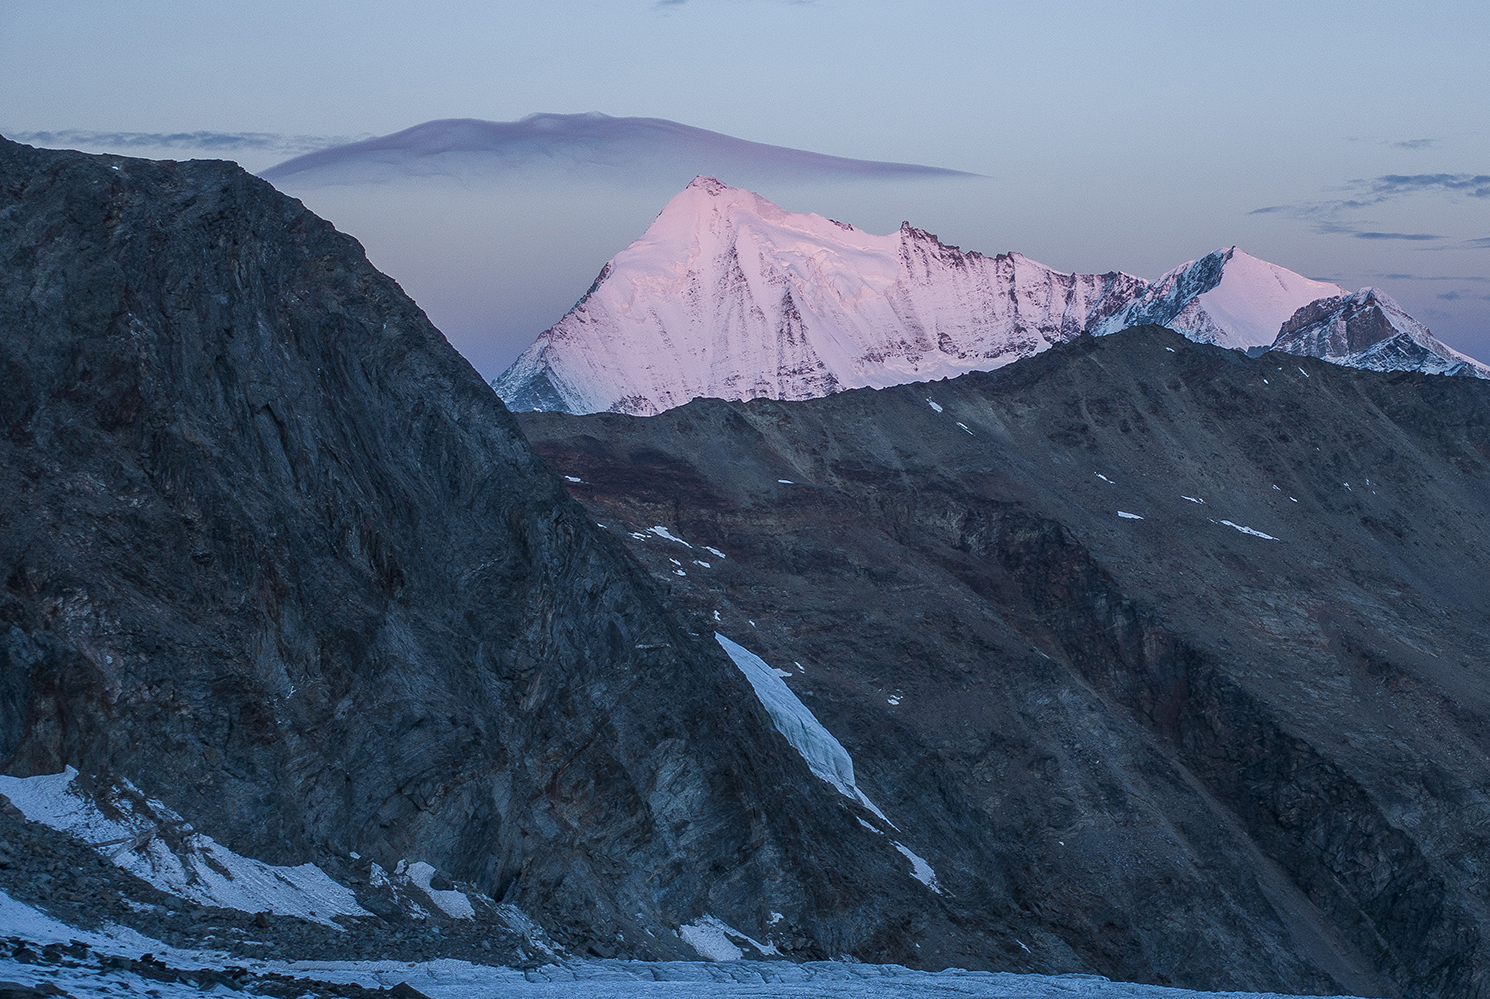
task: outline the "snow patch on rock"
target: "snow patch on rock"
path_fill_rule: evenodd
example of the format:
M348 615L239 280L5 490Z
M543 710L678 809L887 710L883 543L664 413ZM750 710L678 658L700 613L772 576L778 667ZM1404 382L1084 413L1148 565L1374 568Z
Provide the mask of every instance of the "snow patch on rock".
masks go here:
M679 927L679 936L703 958L713 962L739 961L746 956L741 944L746 944L753 948L763 957L776 956L780 953L774 944L762 943L737 930L715 917L705 914L691 923Z
M1265 533L1246 526L1240 525L1228 520L1222 520L1218 522L1232 528L1244 534L1266 540L1279 540L1277 538Z
M912 863L911 876L925 885L937 894L944 894L937 881L936 872L927 861L900 842L893 841L894 848Z
M803 758L813 773L836 788L845 796L858 800L852 759L842 746L790 689L773 668L758 656L717 632L715 638L750 683L776 728Z
M0 775L0 790L28 819L79 838L122 868L166 892L210 906L294 916L339 928L333 917L371 915L357 904L354 893L309 862L295 867L273 866L239 855L193 829L179 815L160 802L148 798L127 780L114 781L90 793L78 786L78 771L69 766L62 773L24 778Z
M431 881L437 870L431 865L422 861L406 865L404 872L412 882L416 885L430 898L431 902L452 918L463 919L474 919L475 913L469 898L462 892L455 890L443 890L432 888Z
M777 672L758 656L717 632L715 638L750 683L776 728L802 757L814 774L834 787L842 794L858 802L894 828L884 814L856 785L852 760L845 749L789 688Z

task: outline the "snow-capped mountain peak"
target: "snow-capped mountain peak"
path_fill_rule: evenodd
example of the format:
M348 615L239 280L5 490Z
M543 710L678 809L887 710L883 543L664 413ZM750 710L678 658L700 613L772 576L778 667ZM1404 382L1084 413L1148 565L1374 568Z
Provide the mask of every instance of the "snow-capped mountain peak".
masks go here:
M1199 342L1243 350L1272 345L1283 323L1302 307L1318 299L1348 295L1345 289L1332 283L1313 280L1253 256L1232 245L1181 265L1150 284L1132 303L1094 328L1093 333L1104 334L1148 323L1168 326Z
M1433 336L1426 326L1409 316L1393 298L1378 289L1369 286L1353 294L1320 299L1300 308L1283 326L1272 349L1283 352L1317 357L1342 365L1379 370L1417 370L1429 373L1490 378L1490 367L1447 346Z
M1086 333L1106 334L1145 324L1164 325L1198 342L1252 352L1273 348L1363 367L1484 375L1490 370L1442 344L1387 297L1370 288L1353 296L1337 284L1314 280L1231 247L1217 250L1149 282L1118 271L1100 275L1061 273L1013 252L990 257L944 244L934 235L907 223L883 236L814 214L789 211L752 192L700 175L673 197L643 235L609 262L579 304L535 341L493 384L511 409L654 414L700 397L808 399L855 387L882 387L996 368Z
M644 235L607 264L587 295L559 323L545 333L493 384L511 408L576 412L616 411L650 415L699 397L803 399L854 387L879 387L994 368L1076 337L1094 321L1125 305L1145 283L1127 274L1083 275L1059 273L1015 253L990 257L960 250L907 223L896 232L879 236L815 214L790 212L757 195L700 175L670 201Z

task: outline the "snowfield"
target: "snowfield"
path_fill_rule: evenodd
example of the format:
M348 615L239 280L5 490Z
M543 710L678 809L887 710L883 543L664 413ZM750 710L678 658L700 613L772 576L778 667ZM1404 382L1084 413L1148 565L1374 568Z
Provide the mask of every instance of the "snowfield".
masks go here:
M1309 279L1233 247L1184 263L1152 283L1125 308L1097 324L1091 332L1101 335L1148 323L1167 326L1193 340L1239 350L1272 345L1284 323L1301 308L1319 299L1347 294L1339 285Z
M284 982L263 980L263 975L297 978L307 997L343 993L325 987L357 985L370 989L389 989L404 983L432 999L727 999L768 996L807 999L1098 999L1269 999L1261 993L1212 993L1110 982L1097 976L1044 976L962 971L922 972L894 965L824 962L797 964L775 960L646 963L614 960L572 961L542 966L530 971L446 959L423 962L291 962L244 959L209 951L186 951L114 926L95 933L69 926L0 892L0 937L18 938L37 950L49 944L75 945L66 959L39 961L33 949L25 960L0 956L0 981L76 998L148 995L158 999L196 999L209 995L284 995ZM722 944L719 957L739 955L716 920L706 916L693 925L703 947ZM233 984L211 984L213 977L227 978Z
M741 949L730 942L725 925L707 915L684 929L723 960L694 962L566 961L525 970L445 959L422 962L289 962L246 959L217 952L183 950L115 926L93 932L70 926L0 892L0 938L24 939L35 951L49 944L81 944L88 953L56 961L0 956L0 980L45 992L56 989L76 999L146 994L159 999L199 999L204 995L284 995L283 981L259 983L262 975L297 978L307 997L334 994L326 986L358 985L370 989L390 989L402 983L433 999L814 999L1274 999L1273 993L1214 993L1113 982L1096 975L1045 976L952 969L936 972L844 961L796 964L777 960L737 960ZM189 976L205 971L209 975L231 972L233 986L206 984L211 978ZM136 960L148 966L147 975L130 964Z

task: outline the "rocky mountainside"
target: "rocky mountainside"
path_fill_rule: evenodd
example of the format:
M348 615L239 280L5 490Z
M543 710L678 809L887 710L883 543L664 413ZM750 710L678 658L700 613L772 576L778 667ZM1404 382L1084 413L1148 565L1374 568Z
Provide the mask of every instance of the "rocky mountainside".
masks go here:
M752 939L782 955L987 965L1006 943L1004 922L955 926L906 859L860 822L874 815L813 774L711 632L692 633L618 542L569 497L486 385L352 239L230 163L164 163L34 149L0 140L0 770L0 888L31 904L74 906L78 920L157 920L142 930L193 939L315 942L316 953L471 954L493 943L507 960L537 922L569 953L690 958ZM97 862L58 861L74 847Z
M1257 353L1272 346L1296 313L1315 304L1329 312L1351 297L1338 285L1309 279L1232 247L1186 263L1151 283L1118 271L1100 275L1060 273L1015 253L989 257L951 247L905 222L898 233L880 237L816 215L787 212L758 196L701 176L668 204L643 237L607 263L585 296L491 384L513 410L652 415L696 398L793 400L822 397L848 388L890 386L994 369L1089 332L1102 335L1145 324L1164 325L1195 341ZM1389 309L1397 339L1369 354L1344 347L1339 336L1292 335L1283 349L1353 366L1447 374L1483 374L1490 369L1451 350L1393 304Z
M696 622L750 648L852 757L854 781L933 873L941 902L969 925L1001 911L1015 931L1008 954L1043 970L1089 969L1119 979L1219 988L1425 997L1490 995L1490 837L1490 590L1490 384L1477 379L1356 370L1298 356L1250 358L1151 327L1063 344L997 371L797 402L698 400L657 416L518 414L530 442Z
M803 399L856 387L880 387L992 368L1069 340L1137 294L1144 282L1127 274L1084 275L1060 273L1016 254L987 257L943 245L932 235L904 224L899 232L880 237L816 215L787 212L758 196L701 176L670 202L644 236L607 264L585 297L493 383L512 409L653 414L699 397Z
M1439 342L1426 327L1412 318L1389 296L1374 288L1366 288L1355 294L1323 298L1300 308L1283 326L1271 350L1321 358L1338 364L1381 371L1414 370L1437 374L1490 378L1490 367Z

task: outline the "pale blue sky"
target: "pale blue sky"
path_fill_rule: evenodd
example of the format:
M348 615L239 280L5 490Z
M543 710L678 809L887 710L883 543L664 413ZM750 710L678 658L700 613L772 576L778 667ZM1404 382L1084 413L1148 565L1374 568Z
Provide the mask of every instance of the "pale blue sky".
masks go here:
M1311 276L1384 287L1447 342L1490 359L1490 190L1471 179L1490 174L1490 18L1476 3L888 3L875 0L483 3L123 3L11 0L0 7L0 133L69 129L114 132L253 132L310 137L382 134L434 118L515 119L540 110L662 117L748 139L845 156L927 163L989 175L987 197L926 195L849 220L884 229L905 217L967 247L993 252L1014 248L1058 268L1121 269L1151 277L1185 260L1231 243ZM266 168L296 146L226 152L252 169ZM574 247L597 266L617 248L609 243Z

